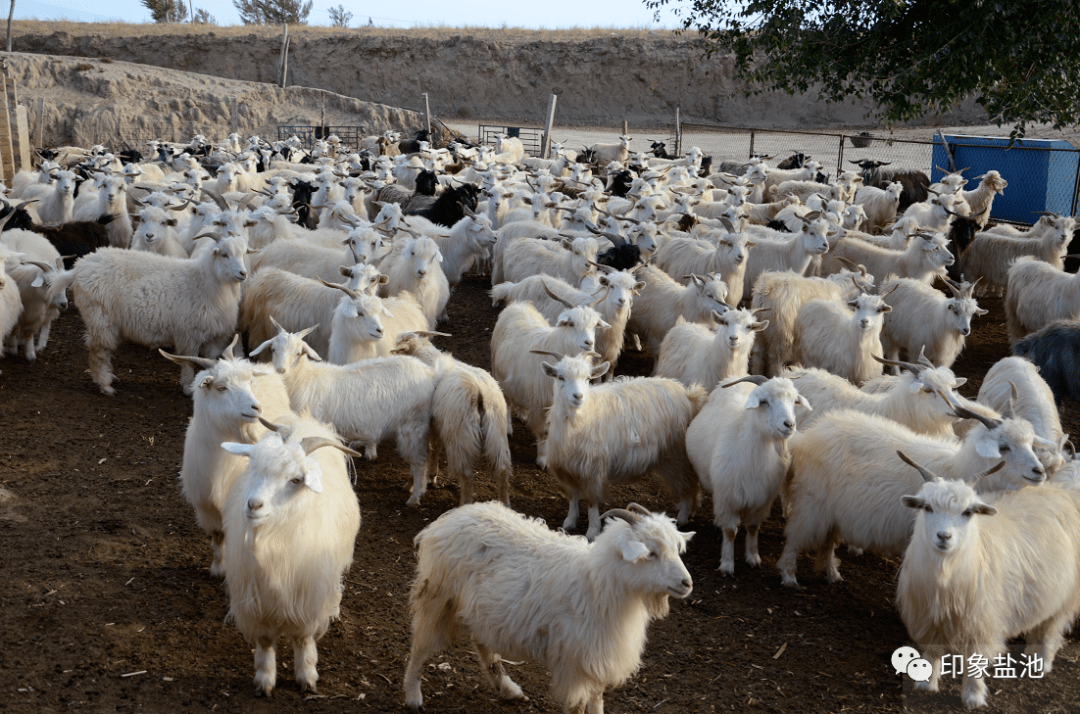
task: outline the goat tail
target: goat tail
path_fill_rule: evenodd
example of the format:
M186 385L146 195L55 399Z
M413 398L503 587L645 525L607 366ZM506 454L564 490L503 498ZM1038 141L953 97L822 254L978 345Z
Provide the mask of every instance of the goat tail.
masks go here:
M47 292L47 300L51 302L57 296L65 292L72 284L75 280L76 275L74 269L62 271L57 273L49 285Z
M509 481L512 469L508 435L510 430L510 423L507 406L501 394L480 391L477 396L478 400L477 411L480 422L480 430L484 454L490 468L498 490L500 501L509 507Z

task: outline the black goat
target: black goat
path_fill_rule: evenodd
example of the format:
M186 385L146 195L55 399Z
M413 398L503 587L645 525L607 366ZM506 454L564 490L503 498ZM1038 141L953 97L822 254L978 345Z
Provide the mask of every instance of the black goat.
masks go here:
M438 225L452 227L465 216L465 208L475 210L480 190L477 186L470 184L463 184L446 189L429 208L416 210L408 209L403 210L408 215L418 215Z
M293 190L293 196L292 207L297 210L298 222L301 225L313 231L316 227L315 221L311 211L311 202L316 189L312 183L298 179L294 179L291 183Z
M665 143L653 141L651 144L651 152L656 158L665 159L670 159L674 158L667 152Z
M698 176L702 177L706 177L711 174L713 159L711 155L707 155L702 158L700 167L698 171Z
M956 282L962 282L962 264L960 259L961 255L974 238L975 235L980 229L976 220L955 214L947 237L949 241L948 248L954 259L953 263L947 267L949 277Z
M901 213L914 203L919 203L927 200L930 183L929 177L921 171L902 169L882 169L892 162L882 162L869 159L858 160L848 160L860 166L862 178L865 186L872 186L885 190L891 182L900 182L903 188L900 198L897 212Z
M811 159L810 155L803 154L802 152L797 152L780 162L777 166L778 169L789 170L803 168L806 160Z
M597 261L600 265L608 266L617 270L629 270L637 267L640 262L640 250L638 246L629 242L613 247L602 253L598 254Z
M611 176L608 191L614 196L621 197L625 197L632 185L633 179L633 174L628 170L623 170L616 173Z
M416 178L416 187L415 192L417 195L430 196L435 196L438 185L438 180L435 172L425 169L420 172Z
M31 231L40 234L50 241L60 254L64 256L65 269L70 269L78 258L110 245L107 226L115 217L109 214L104 214L95 221L86 221L70 222L53 226L43 226L35 224L23 206L19 205L13 207L5 202L0 210L0 220L4 231L17 228Z
M1013 346L1013 353L1034 363L1054 394L1055 401L1060 408L1065 397L1080 402L1080 321L1059 320L1048 323L1038 331L1027 336Z
M420 152L420 142L422 141L431 143L431 132L426 129L422 129L418 131L413 139L404 139L398 142L398 147L402 154L408 154Z
M791 232L787 225L781 221L778 221L774 219L770 219L765 226L768 228L780 232Z
M1080 228L1076 228L1070 241L1068 248L1068 254L1064 262L1064 271L1071 273L1075 273L1080 272L1080 258L1076 257L1068 257L1080 254Z
M138 163L143 160L143 155L138 151L134 149L128 149L118 153L117 155L123 164Z

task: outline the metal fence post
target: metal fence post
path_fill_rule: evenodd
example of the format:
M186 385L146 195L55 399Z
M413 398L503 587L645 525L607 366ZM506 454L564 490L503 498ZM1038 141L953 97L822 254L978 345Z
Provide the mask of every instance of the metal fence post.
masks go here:
M845 135L841 134L840 137L837 164L836 178L839 178L842 168L844 150L845 140Z
M425 124L425 130L429 132L431 131L431 119L429 101L429 97L428 93L424 92L422 96L424 102Z
M754 156L755 136L755 132L752 128L750 134L750 142L749 155L748 159L752 159Z
M680 107L678 105L675 111L675 156L682 156L681 142Z
M1071 215L1077 215L1078 209L1078 199L1080 199L1080 154L1076 157L1078 158L1076 176L1074 180L1074 189L1073 193Z

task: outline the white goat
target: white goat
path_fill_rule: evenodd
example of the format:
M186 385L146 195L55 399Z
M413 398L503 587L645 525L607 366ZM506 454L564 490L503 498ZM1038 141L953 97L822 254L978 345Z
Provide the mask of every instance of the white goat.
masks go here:
M348 365L316 364L323 360L303 340L307 330L295 334L280 330L278 334L251 352L252 358L270 347L274 366L283 377L294 411L308 410L314 418L331 422L348 442L362 446L367 460L376 459L378 443L396 435L398 454L409 464L413 483L408 505L418 505L427 485L427 460L432 398L437 380L436 370L413 358L397 356L373 359Z
M576 307L562 312L555 324L551 325L531 303L512 303L500 313L493 331L491 344L492 374L500 384L510 409L524 420L529 429L537 436L544 434L545 424L544 412L551 404L552 389L540 368L542 359L531 351L566 354L594 351L596 329L606 329L608 325L595 310L589 307Z
M599 167L604 167L613 162L626 165L629 157L629 149L632 138L626 135L619 135L620 144L609 144L599 143L591 145L589 148L593 155L593 160Z
M928 682L916 682L916 687L936 691L939 687L942 654L955 653L967 660L977 654L992 662L1007 649L1007 639L1022 635L1028 640L1027 655L1040 657L1044 664L1043 673L1049 673L1066 634L1080 612L1080 508L1074 491L1049 484L1037 489L1023 489L995 500L981 498L972 486L960 481L946 481L915 462L911 462L925 481L902 496L903 505L914 510L914 533L905 551L897 586L897 608L909 634L934 668ZM988 684L969 668L963 670L962 699L968 708L987 706Z
M826 272L836 272L840 266L839 260L843 258L856 265L863 265L879 282L891 274L930 283L935 275L945 275L947 266L954 264L954 258L948 249L948 239L942 234L917 233L911 237L906 249L901 251L888 249L853 238L845 238L834 246L830 254L832 260L837 262Z
M951 367L963 349L966 337L970 334L972 316L987 314L987 310L979 308L973 293L974 283L955 284L947 278L942 278L952 295L948 297L924 282L905 278L890 278L881 284L881 291L892 311L885 316L881 339L885 356L892 360L900 360L900 350L906 351L908 360L914 360L922 351L931 362L942 367Z
M711 316L714 326L710 327L699 323L687 323L680 317L662 341L653 376L676 379L688 387L699 385L711 392L725 379L747 375L750 354L754 344L755 334L768 328L769 320L759 321L756 315L749 309L734 309L721 313L713 312Z
M116 248L103 248L78 260L73 268L58 275L49 291L49 299L72 285L75 303L87 328L87 341L91 375L105 395L114 395L111 355L124 340L151 347L174 347L176 353L217 357L236 331L242 282L248 277L244 262L247 246L244 237L224 237L212 232L208 237L216 244L193 259L178 259ZM180 375L185 394L191 394L194 371L185 364Z
M759 276L768 271L784 272L789 270L799 275L804 275L815 258L828 252L830 247L829 238L833 236L842 235L843 230L829 233L830 223L826 220L820 218L802 223L801 230L792 237L778 240L772 240L760 237L755 247L749 251L741 300L750 301L755 283Z
M855 195L854 202L862 206L866 214L865 230L869 233L881 233L895 221L903 186L898 182L891 182L885 190L872 186L859 187Z
M439 264L443 257L435 241L429 237L419 236L401 242L401 250L396 249L380 263L380 268L388 277L387 283L379 286L378 294L383 297L390 297L406 291L412 294L418 301L428 322L428 329L434 329L437 320L446 320L446 306L449 299L449 286L447 278Z
M680 317L689 322L704 322L711 319L711 312L723 313L729 308L727 304L728 289L719 274L691 275L685 285L680 284L661 269L650 264L635 269L635 274L645 283L634 301L628 324L628 330L639 336L654 356L659 356L661 342Z
M984 278L984 287L1006 288L1008 279L1007 272L1015 260L1023 256L1031 256L1058 269L1063 269L1064 259L1075 228L1075 221L1070 217L1057 223L1052 230L1045 231L1037 238L1014 237L985 232L978 233L961 255L961 270L965 278L971 280Z
M580 498L588 502L589 527L586 535L591 541L598 535L601 527L599 506L609 485L634 481L651 472L657 473L680 505L678 522L686 524L700 500L700 488L686 456L685 431L706 400L706 392L699 386L688 388L674 380L659 378L624 379L592 387L588 382L601 376L610 368L606 362L593 366L590 354L566 357L556 354L557 363L540 362L543 373L551 378L552 404L546 417L547 434L537 445L537 463L551 472L571 501L563 529L572 530L577 526Z
M473 213L457 222L445 237L440 235L436 239L441 256L441 266L451 290L458 285L465 273L478 260L486 258L497 239L489 217Z
M182 495L195 511L198 524L211 538L213 556L210 573L217 576L225 575L221 549L225 538L223 515L226 500L236 479L245 468L244 461L218 448L224 440L253 444L267 430L257 421L260 416L274 421L291 412L289 398L281 377L268 368L260 368L233 354L234 340L221 359L215 360L194 356L180 356L158 351L169 360L196 370L193 415L186 430L183 461L180 476Z
M32 216L36 215L38 223L54 224L71 222L73 218L75 176L73 172L64 170L56 173L56 180L54 184L33 184L28 186L21 197L22 202L34 201L37 203L26 207Z
M984 229L990 217L994 195L1002 194L1009 183L995 170L991 170L976 178L981 180L976 189L971 191L961 189L959 194L970 207L969 217L976 221L980 229Z
M1047 263L1031 257L1021 257L1008 269L1005 302L1006 323L1010 342L1014 344L1031 332L1035 332L1054 320L1080 320L1080 274L1067 273Z
M441 352L430 343L428 337L444 333L404 332L397 336L392 354L414 356L442 373L433 395L433 424L439 442L446 451L448 468L451 478L455 478L459 486L460 506L474 501L475 468L485 457L492 472L499 499L504 505L509 506L510 494L509 481L512 469L508 434L510 422L506 401L498 384L489 372L454 359L451 355ZM431 457L437 459L437 453Z
M21 259L21 254L13 252L5 246L0 245L0 357L3 356L8 338L17 325L23 309L19 286L16 281L7 274L7 263L17 264Z
M225 442L221 446L231 454L248 458L248 465L235 484L225 504L224 523L229 536L223 548L231 615L243 637L255 646L256 692L269 696L276 685L275 643L280 636L292 640L295 678L302 692L315 691L318 678L316 641L325 634L331 620L339 617L344 574L350 566L361 521L358 501L349 478L343 454L358 455L341 444L332 427L306 417L285 418L282 425L267 424L276 430L253 444Z
M762 273L755 282L751 301L752 309L768 313L768 326L755 344L752 356L751 373L777 376L792 359L791 347L794 341L795 324L801 307L811 300L818 299L830 300L834 302L846 302L862 292L873 288L874 280L862 267L861 271L845 269L826 278L804 277L792 271L773 271Z
M1034 364L1022 357L1007 357L998 361L987 371L979 390L977 401L1003 415L1015 415L1031 423L1036 435L1057 446L1053 449L1037 445L1035 451L1051 476L1064 464L1063 452L1068 436L1064 434L1052 391Z
M545 274L560 278L574 286L579 286L586 276L594 272L599 245L595 238L578 237L573 239L565 238L558 242L523 238L512 240L501 252L497 244L492 274L493 285L503 282L519 282L532 275ZM496 282L496 265L501 279Z
M21 311L18 315L18 321L10 336L10 345L15 353L22 345L27 361L34 362L39 351L47 345L52 323L67 306L66 294L62 292L49 298L48 292L58 273L64 269L60 254L50 241L38 233L20 229L12 229L0 233L0 244L12 253L22 256L10 264L0 265L0 271L5 270L18 287L21 303Z
M957 406L954 412L962 418L974 418L982 422L966 432L961 441L918 434L892 420L872 414L847 410L833 411L791 439L792 463L782 491L787 516L785 545L777 565L785 585L794 587L797 556L802 551L817 550L815 570L825 570L829 582L842 581L834 551L841 540L853 547L893 557L902 553L911 535L914 516L900 507L900 497L917 489L921 479L899 460L881 456L901 451L950 478L964 478L1004 460L1005 468L993 479L983 479L979 490L990 491L1045 481L1046 473L1033 449L1033 444L1053 446L1036 436L1029 422L1016 419L991 419Z
M678 282L686 284L690 281L690 275L718 274L719 278L728 286L728 299L733 305L743 296L748 251L757 244L748 240L746 234L730 232L720 236L717 245L690 238L672 238L663 243L654 257L654 264Z
M412 645L404 677L405 703L413 709L422 709L421 674L428 657L453 645L460 635L469 635L478 655L480 672L502 699L526 699L520 687L506 675L501 657L535 660L552 673L551 696L573 714L603 712L603 692L622 683L639 669L648 623L668 614L668 597L686 598L692 590L692 580L680 557L693 533L679 533L671 519L659 514L631 512L619 509L605 513L608 525L593 543L549 530L540 520L528 518L496 503L478 503L450 510L420 532L413 541L418 549L417 574L409 597L412 614ZM567 613L566 602L575 602L574 614Z
M788 379L753 376L730 382L715 390L688 428L686 434L687 454L705 490L711 493L714 505L714 524L724 532L720 570L727 575L734 575L734 540L741 522L747 529L745 552L747 564L756 568L761 562L757 544L759 525L768 517L790 462L790 453L786 445L796 428L794 408L797 404L810 411L811 406Z
M856 384L882 375L882 365L872 357L883 357L880 337L884 315L891 310L882 297L863 293L851 300L846 305L827 300L815 299L804 304L795 320L792 348L793 361L804 365L823 368Z
M73 204L72 221L95 221L102 215L111 215L112 219L107 225L110 243L113 247L128 248L131 244L133 228L128 210L126 184L123 177L104 174L99 174L93 181L94 191L87 190L86 183Z

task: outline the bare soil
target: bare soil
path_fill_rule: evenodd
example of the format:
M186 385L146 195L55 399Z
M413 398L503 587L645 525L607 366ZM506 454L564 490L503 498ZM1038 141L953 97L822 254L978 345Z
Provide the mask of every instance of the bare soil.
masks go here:
M210 547L179 492L178 477L190 404L179 389L176 367L145 347L125 346L115 356L118 396L104 398L90 380L79 314L71 309L56 322L49 347L32 366L12 355L3 361L0 388L0 712L318 712L403 710L401 679L410 640L406 598L415 563L411 540L423 526L457 503L457 489L443 482L429 492L420 508L405 508L407 467L386 448L376 462L356 462L363 520L339 620L319 644L319 695L301 696L292 678L292 653L280 651L279 688L271 701L254 697L252 649L225 621L228 600L221 582L209 575ZM898 560L844 555L844 583L832 586L813 574L808 556L800 562L801 591L783 589L774 566L782 545L782 521L777 511L760 536L763 567L754 571L739 558L735 579L718 575L720 532L712 525L708 500L688 528L697 532L685 559L696 583L690 599L674 602L670 616L652 626L642 669L627 685L606 697L610 712L825 711L960 711L959 684L948 680L942 694L915 693L890 667L890 653L909 639L893 605ZM559 712L561 707L546 696L547 674L532 663L509 667L530 698L529 703L503 703L481 684L471 652L462 646L429 663L424 686L428 712ZM1072 638L1044 680L992 681L991 712L1075 711L1080 691L1080 648ZM496 317L482 280L467 279L451 299L448 348L467 362L488 367L488 342ZM513 439L515 508L559 525L567 507L550 477L534 467L535 448L520 424ZM970 380L963 391L973 397L987 368L1008 352L1000 300L986 299L990 314L980 319L956 371ZM612 504L635 500L659 510L675 506L653 483L615 489ZM651 360L631 353L619 364L621 374L648 374ZM1078 433L1080 410L1069 404L1064 412L1065 430ZM495 497L489 477L479 477L479 497Z

